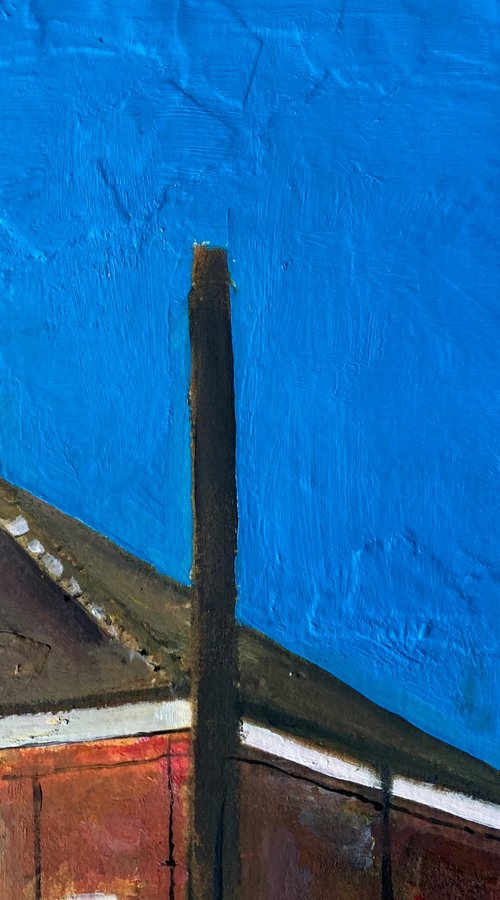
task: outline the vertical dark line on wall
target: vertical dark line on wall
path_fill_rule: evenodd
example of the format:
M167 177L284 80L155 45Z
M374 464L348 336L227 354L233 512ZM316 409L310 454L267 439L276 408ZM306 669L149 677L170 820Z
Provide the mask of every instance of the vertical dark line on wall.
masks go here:
M194 247L192 286L189 298L189 319L191 350L191 373L190 396L192 456L192 497L194 524L193 597L191 639L193 726L192 819L190 865L190 897L194 900L236 900L238 879L238 824L236 754L240 721L235 614L236 590L234 566L237 546L237 508L235 467L236 435L230 301L230 281L225 250Z
M38 778L33 778L33 799L34 821L34 870L35 868L34 894L35 900L41 900L42 896L42 871L41 848L41 823L42 801L42 789Z
M166 863L169 868L170 875L169 884L169 900L175 900L175 867L176 869L175 854L174 827L174 789L172 775L172 765L170 751L169 753L168 760L167 777L169 797L168 843L169 855Z
M394 900L392 872L392 858L391 835L390 811L391 789L391 775L389 769L384 767L381 774L383 797L382 824L382 857L381 888L381 900Z

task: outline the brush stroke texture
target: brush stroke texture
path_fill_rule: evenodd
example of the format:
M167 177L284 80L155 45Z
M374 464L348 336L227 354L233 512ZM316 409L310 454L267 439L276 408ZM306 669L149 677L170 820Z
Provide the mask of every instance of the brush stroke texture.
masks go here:
M130 3L31 1L1 6L0 268L2 293L0 468L3 474L102 531L172 575L187 582L191 563L186 295L188 291L193 239L229 246L233 280L240 524L239 617L432 733L500 766L498 483L499 463L497 120L498 116L498 6L490 0L456 0L430 5L422 0L394 0L389 4L318 0L223 0Z

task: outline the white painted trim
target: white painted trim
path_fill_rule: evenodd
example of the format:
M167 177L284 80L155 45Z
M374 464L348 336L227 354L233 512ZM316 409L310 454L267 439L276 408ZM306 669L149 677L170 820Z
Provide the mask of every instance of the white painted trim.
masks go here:
M381 789L381 783L375 771L367 767L346 760L327 752L316 749L302 742L266 728L247 722L243 722L241 733L241 738L243 745L289 761L331 778L377 789Z
M467 821L500 830L500 807L492 803L469 797L463 794L449 791L430 784L414 782L404 778L396 777L393 782L392 793L394 797L406 800L456 816Z
M0 719L0 748L73 743L133 736L133 735L184 730L191 727L191 705L186 699L161 702L143 702L104 708L75 709L67 711L8 716Z
M381 790L381 782L374 770L346 760L333 754L318 750L293 738L249 722L243 722L241 738L244 745L261 751L277 758L286 760L328 777L353 784ZM394 797L416 803L434 810L439 810L471 823L475 823L500 831L500 806L432 785L408 780L397 776L393 781L391 791Z
M191 705L187 700L131 703L105 708L74 709L67 711L8 716L0 719L0 749L78 743L89 741L122 738L143 734L164 733L190 729L192 724ZM343 758L271 729L244 720L241 727L241 741L244 746L290 762L332 779L378 790L382 787L380 778L374 769ZM500 806L431 785L395 776L391 790L394 797L447 813L469 822L500 830Z

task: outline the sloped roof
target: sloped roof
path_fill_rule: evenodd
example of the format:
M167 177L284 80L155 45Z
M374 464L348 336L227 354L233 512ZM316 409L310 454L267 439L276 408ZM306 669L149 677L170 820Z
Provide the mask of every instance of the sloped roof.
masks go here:
M80 523L0 479L0 714L121 702L125 699L189 696L189 653L190 589L167 578ZM500 803L500 774L487 764L434 738L399 717L377 706L325 671L290 653L251 628L239 628L239 660L243 716L354 759L366 761L381 770L387 767L401 775Z
M245 717L349 758L369 764L381 773L385 770L416 781L438 785L443 788L500 804L500 773L484 762L431 736L400 717L382 708L324 670L293 654L251 629L242 628L240 632L240 665Z
M137 692L160 690L172 696L185 696L189 689L187 677L187 645L190 613L189 590L156 573L153 568L129 555L97 533L18 488L0 479L0 714L14 707L16 712L66 703L78 704L95 702L97 698L124 698ZM27 661L15 671L17 656Z

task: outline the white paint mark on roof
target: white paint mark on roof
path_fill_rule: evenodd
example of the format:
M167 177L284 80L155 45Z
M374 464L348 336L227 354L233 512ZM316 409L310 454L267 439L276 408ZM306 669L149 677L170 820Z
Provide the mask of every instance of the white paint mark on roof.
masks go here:
M70 721L68 717L63 716L59 714L55 715L52 715L47 718L47 724L51 726L55 726L59 727L61 726L68 725Z
M381 790L381 781L373 770L364 765L349 761L330 752L314 748L285 734L277 732L244 720L241 731L241 740L243 745L262 751L281 760L286 760L335 779ZM437 785L427 784L396 776L391 784L391 793L393 797L419 804L434 811L439 810L471 823L475 823L500 831L500 805L445 789Z
M65 744L185 730L191 728L191 706L187 699L126 704L114 707L73 710L53 713L40 713L0 717L0 748ZM327 750L313 747L286 735L244 720L241 730L241 742L247 747L263 751L281 760L287 760L331 778L381 790L381 782L375 771L368 766L342 758ZM500 806L490 802L471 797L430 784L420 783L396 775L390 788L393 797L410 801L435 811L440 810L466 821L500 830ZM65 900L84 900L89 897L98 900L113 900L114 895L95 894L69 895Z
M28 550L34 555L39 555L45 553L45 548L43 544L37 539L32 539L28 544Z
M64 570L64 567L60 560L48 553L45 553L42 558L42 562L48 572L55 578L60 578Z
M82 590L79 584L74 577L71 577L68 584L67 588L67 592L73 597L77 597L82 594Z
M29 532L29 526L25 518L21 514L14 519L10 521L4 521L5 529L14 537L19 537Z

